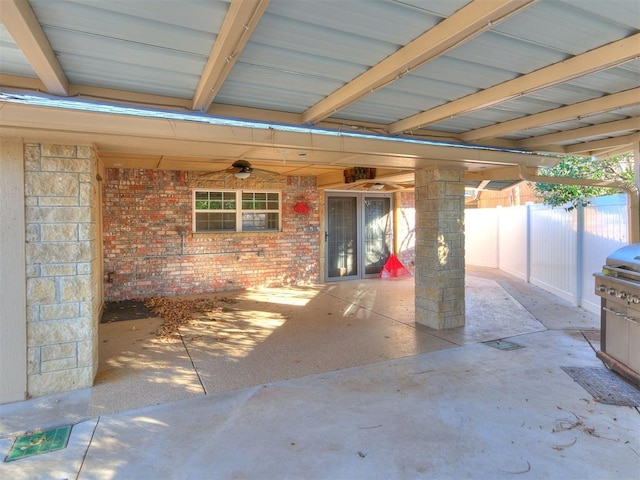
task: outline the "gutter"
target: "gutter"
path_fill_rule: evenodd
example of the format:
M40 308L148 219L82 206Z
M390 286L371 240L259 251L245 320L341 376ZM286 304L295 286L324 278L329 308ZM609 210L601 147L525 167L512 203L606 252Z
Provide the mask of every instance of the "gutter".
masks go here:
M575 185L621 189L627 194L628 202L627 201L629 223L628 221L628 233L629 243L631 244L640 242L640 203L638 191L635 187L631 187L623 182L613 181L584 179L543 176L531 173L527 169L524 165L519 165L519 178L526 181L570 185Z

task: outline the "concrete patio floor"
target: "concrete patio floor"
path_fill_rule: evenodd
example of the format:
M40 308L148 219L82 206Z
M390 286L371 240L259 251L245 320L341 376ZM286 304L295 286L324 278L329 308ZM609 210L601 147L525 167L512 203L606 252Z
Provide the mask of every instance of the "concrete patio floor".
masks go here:
M601 404L559 367L603 367L595 355L594 331L599 328L599 318L558 298L495 269L467 268L467 326L439 332L413 324L413 281L369 280L338 283L301 288L249 290L234 294L238 302L216 323L198 322L181 328L181 339L164 343L154 336L158 318L101 324L101 367L93 388L0 406L0 450L4 459L18 434L70 424L74 425L66 449L0 464L0 478L78 478L82 479L197 478L319 479L400 478L554 478L636 479L640 470L640 413L637 408ZM481 342L508 339L524 347L506 352Z

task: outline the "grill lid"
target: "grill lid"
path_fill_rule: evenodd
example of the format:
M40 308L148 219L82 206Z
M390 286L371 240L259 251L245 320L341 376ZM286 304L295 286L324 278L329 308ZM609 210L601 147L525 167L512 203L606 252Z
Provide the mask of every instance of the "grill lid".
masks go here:
M631 244L617 250L608 256L606 260L606 264L603 268L602 273L607 276L614 277L618 277L640 283L640 244Z
M640 243L639 243L626 246L619 249L610 254L606 259L606 265L625 269L640 273Z

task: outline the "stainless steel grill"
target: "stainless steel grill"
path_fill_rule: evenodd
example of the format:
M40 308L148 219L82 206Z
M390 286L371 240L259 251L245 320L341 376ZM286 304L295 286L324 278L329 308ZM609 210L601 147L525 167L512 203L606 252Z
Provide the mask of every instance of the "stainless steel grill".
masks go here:
M595 273L595 292L601 299L601 350L596 354L608 366L640 387L640 244L634 244L619 249L607 257L606 262L602 269L602 273Z

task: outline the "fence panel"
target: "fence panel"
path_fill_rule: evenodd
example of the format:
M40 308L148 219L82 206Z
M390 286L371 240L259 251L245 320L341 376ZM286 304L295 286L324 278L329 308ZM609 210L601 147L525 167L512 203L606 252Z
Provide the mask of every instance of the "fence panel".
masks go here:
M498 212L494 207L489 209L477 209L465 210L465 253L466 263L477 266L495 268L499 268L498 257Z
M582 267L583 277L581 306L590 311L598 312L600 303L600 298L594 294L594 280L592 274L601 270L608 255L619 248L628 244L628 221L627 196L622 194L593 199L590 206L584 208L584 234L582 254Z
M499 258L499 268L515 276L524 280L529 281L528 249L528 206L519 206L515 207L498 208L499 220L499 242L498 246Z
M593 273L601 270L607 256L612 252L628 243L628 212L626 195L615 195L592 199L589 207L575 209L569 212L562 208L555 208L545 205L532 205L491 209L470 209L465 212L466 234L466 264L499 268L513 275L528 281L594 313L599 313L599 298L594 293Z
M576 277L577 265L577 211L568 212L562 208L552 208L551 206L538 204L530 206L530 229L529 233L530 243L530 282L547 290L577 305L579 301L577 297L577 281Z

